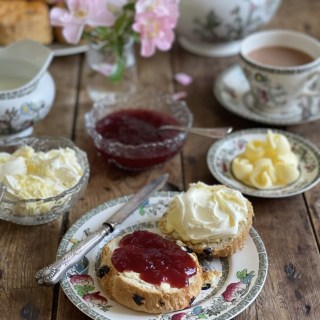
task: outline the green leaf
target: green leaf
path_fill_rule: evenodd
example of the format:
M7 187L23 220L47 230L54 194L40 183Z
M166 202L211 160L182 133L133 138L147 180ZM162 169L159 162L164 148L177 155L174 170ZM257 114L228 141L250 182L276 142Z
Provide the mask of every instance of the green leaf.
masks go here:
M130 3L129 3L123 6L123 10L129 10L134 12L135 10L135 4L136 3L132 2Z
M114 29L116 33L116 34L121 35L123 34L128 24L127 18L124 16L120 16L116 21L114 25Z
M108 79L115 83L119 83L122 80L126 64L125 58L123 57L119 57L117 62L116 67L112 74L108 77Z
M246 277L247 275L247 269L243 269L245 270L239 271L237 272L236 275L238 279L242 279Z

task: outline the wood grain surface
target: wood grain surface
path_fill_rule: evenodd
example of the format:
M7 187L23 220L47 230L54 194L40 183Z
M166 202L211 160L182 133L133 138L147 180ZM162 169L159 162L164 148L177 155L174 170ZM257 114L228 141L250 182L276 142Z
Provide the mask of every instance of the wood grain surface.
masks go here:
M165 171L170 174L168 189L186 190L189 183L200 181L210 184L218 183L209 172L206 162L206 156L212 140L190 135L181 153L160 167L140 173L131 173L125 172L105 163L97 153L84 128L84 115L93 106L85 90L87 72L83 54L55 58L49 69L56 83L56 97L52 109L46 118L34 126L35 135L58 135L70 138L81 148L87 152L91 170L88 187L84 195L78 202L72 211L55 221L44 225L31 227L17 225L0 220L0 320L79 320L90 319L71 303L58 285L52 288L39 286L36 282L34 276L37 270L55 260L56 252L61 238L69 227L80 217L88 211L105 201L133 193L146 183ZM320 320L320 185L303 194L283 199L273 199L249 198L253 205L255 213L254 225L264 242L268 253L269 269L267 280L259 296L248 308L233 319L242 320L256 319L265 320L298 320L303 319ZM220 106L212 91L213 84L218 75L229 66L238 62L238 56L223 58L206 58L194 55L185 51L176 43L169 53L159 53L147 59L138 58L139 90L154 89L170 93L185 90L188 94L186 100L194 116L194 126L208 127L221 126L232 126L234 130L267 126L244 119L230 113ZM305 32L320 39L320 0L284 0L276 16L264 29L283 28ZM320 148L319 130L320 120L310 123L284 127L282 129L301 135ZM174 74L181 71L190 74L195 79L189 87L179 86L173 79Z

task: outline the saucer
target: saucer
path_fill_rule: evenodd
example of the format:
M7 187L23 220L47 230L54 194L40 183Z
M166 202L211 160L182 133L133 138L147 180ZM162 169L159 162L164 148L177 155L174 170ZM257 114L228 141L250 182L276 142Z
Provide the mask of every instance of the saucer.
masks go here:
M288 140L292 148L292 150L299 160L299 165L300 175L298 179L289 185L267 189L257 189L244 184L235 178L231 169L231 164L234 158L243 152L248 142L255 140L265 140L268 128L258 128L236 131L217 141L210 147L207 156L207 164L212 175L221 183L231 188L238 190L244 194L264 198L280 198L287 197L299 194L308 190L317 184L320 180L320 152L317 147L300 136L294 134L283 130L272 129L272 132L284 135Z
M288 125L299 124L314 121L320 119L320 97L304 97L297 99L290 109L285 111L275 111L266 113L258 107L254 105L254 99L250 91L249 84L240 66L241 65L233 65L224 71L217 79L213 88L215 96L221 105L227 110L241 117L261 123L275 125Z
M33 133L33 126L31 126L21 131L17 132L13 134L9 134L5 135L6 134L0 134L0 140L5 139L11 139L27 137L32 135Z
M88 47L88 46L84 44L82 45L73 45L65 44L54 42L48 46L54 53L54 55L55 57L66 56L70 55L79 54L87 51Z
M179 44L186 50L194 54L206 57L222 57L233 56L239 53L240 49L241 40L238 40L227 42L212 44L214 43L207 43L198 41L190 40L187 37L180 35L178 39Z

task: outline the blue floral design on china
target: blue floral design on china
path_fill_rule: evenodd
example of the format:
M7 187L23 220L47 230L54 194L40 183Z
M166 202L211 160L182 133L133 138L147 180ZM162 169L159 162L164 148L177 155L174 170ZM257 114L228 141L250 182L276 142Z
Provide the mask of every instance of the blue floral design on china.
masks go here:
M42 110L46 107L44 102L41 101L36 103L34 102L26 102L21 105L20 110L21 114L24 116L29 118L30 117L35 119L35 120L40 117L41 113Z
M258 189L244 184L235 178L232 172L231 163L236 156L244 150L246 144L252 140L264 140L269 129L248 129L231 133L226 137L213 144L210 148L207 155L207 163L210 171L215 178L220 182L230 187L238 190L247 195L262 197L275 198L285 197L295 195L303 192L311 188L320 181L320 152L316 146L299 136L286 131L276 129L272 129L273 132L282 134L286 136L291 144L292 150L299 159L299 164L300 176L296 181L289 185L281 187L276 187L268 189Z
M255 230L251 228L249 237L243 250L229 258L208 260L203 262L208 269L214 263L214 269L221 268L222 276L215 289L209 286L205 286L195 301L192 307L181 312L186 312L189 319L200 319L201 315L206 315L206 319L230 319L244 309L253 301L260 291L266 278L268 266L266 251L262 241ZM80 310L93 319L108 320L124 320L124 314L130 314L130 319L145 320L159 320L159 317L142 313L137 313L119 305L110 299L102 290L96 276L96 264L99 258L100 251L104 245L111 237L138 229L149 229L155 232L161 232L156 228L158 219L163 215L170 200L177 193L171 192L158 192L135 211L119 228L115 234L108 237L86 255L88 267L77 266L77 270L73 268L61 282L61 286L67 296ZM105 203L94 209L79 219L68 231L61 241L58 250L58 257L63 254L87 234L99 228L100 224L110 216L122 204L127 201L129 197L123 197ZM169 319L177 313L163 314L161 320ZM212 315L219 310L219 316ZM233 283L237 284L228 286Z

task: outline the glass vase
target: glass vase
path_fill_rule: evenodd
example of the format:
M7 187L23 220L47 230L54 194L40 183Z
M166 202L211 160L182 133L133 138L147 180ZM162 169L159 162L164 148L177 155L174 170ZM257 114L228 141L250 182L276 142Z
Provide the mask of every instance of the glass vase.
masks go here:
M116 96L122 93L132 93L136 90L137 76L134 46L134 42L131 40L125 44L124 51L125 65L123 74L120 80L116 81L110 78L110 74L117 68L117 56L113 49L107 46L106 43L90 43L86 55L86 62L88 67L87 90L91 100L96 101L103 99L112 102L115 100Z

